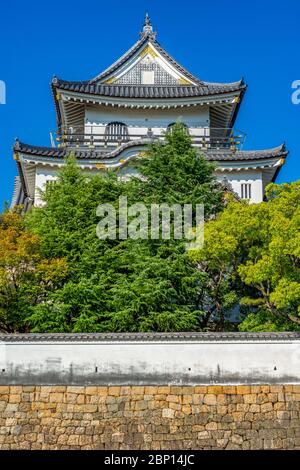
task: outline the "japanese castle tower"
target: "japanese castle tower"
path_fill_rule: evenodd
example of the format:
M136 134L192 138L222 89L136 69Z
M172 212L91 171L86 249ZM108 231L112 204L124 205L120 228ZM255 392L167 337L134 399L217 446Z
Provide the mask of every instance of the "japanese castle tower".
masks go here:
M265 186L275 179L288 154L284 145L265 150L242 151L244 135L233 129L246 88L243 80L231 83L209 83L195 77L171 57L157 41L148 15L146 15L144 26L139 39L124 55L96 77L89 80L78 82L67 81L54 77L52 81L52 88L58 127L57 134L51 137L51 147L35 146L16 141L14 148L14 157L17 162L19 174L16 180L12 205L24 204L26 210L33 204L41 204L40 194L47 182L55 180L57 171L64 163L64 158L72 152L76 156L79 166L86 172L94 173L117 168L120 175L127 175L134 170L127 163L143 154L146 146L155 139L164 139L164 133L179 119L186 127L194 144L207 159L216 163L216 176L220 181L227 180L239 197L248 199L252 202L263 201Z

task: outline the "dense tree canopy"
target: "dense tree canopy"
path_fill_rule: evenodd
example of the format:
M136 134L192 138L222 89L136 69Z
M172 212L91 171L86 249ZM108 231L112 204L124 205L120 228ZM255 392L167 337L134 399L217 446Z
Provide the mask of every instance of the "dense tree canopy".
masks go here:
M33 208L25 217L20 214L20 209L6 210L0 219L0 331L65 332L224 330L238 328L230 322L233 311L238 312L241 321L238 327L241 331L300 330L300 182L280 185L271 184L267 189L268 202L253 205L239 200L218 183L213 175L214 167L198 154L182 126L178 122L166 136L165 142L157 142L134 162L138 174L125 181L115 173L100 173L93 177L83 173L72 156L68 158L54 185L48 186L43 194L44 206ZM196 204L203 204L205 209L205 240L204 247L187 250L187 239L175 237L175 213L171 213L171 238L163 238L163 220L159 219L158 234L156 238L143 237L140 228L142 218L135 219L129 214L128 219L130 227L134 221L137 238L121 237L119 227L114 238L97 236L100 216L97 206L110 203L116 222L122 219L119 203L119 197L126 198L128 206L142 204L149 215L154 204L179 205L190 204L193 223L196 223ZM146 233L150 235L151 222L147 215ZM144 209L137 209L141 216Z
M88 177L83 174L71 158L61 172L57 183L46 190L44 197L46 205L41 208L35 208L26 220L29 228L42 239L44 256L50 259L54 257L66 258L68 266L68 273L63 287L49 294L47 301L35 305L28 321L33 331L162 331L191 330L199 328L198 296L203 277L187 254L184 239L175 240L149 239L101 240L96 237L97 216L96 209L99 204L111 203L118 213L118 196L128 197L128 204L142 203L149 207L151 203L189 204L203 203L208 217L223 208L223 189L213 178L213 166L197 154L181 125L177 124L166 137L166 142L152 145L144 158L139 159L137 166L141 177L134 177L126 182L117 179L116 174L110 174Z
M205 229L205 243L203 249L192 252L190 257L198 263L199 269L207 274L207 283L202 300L206 303L206 320L215 315L222 322L235 305L240 305L245 317L239 328L243 331L258 331L300 329L300 181L294 183L278 185L272 184L268 186L266 194L269 202L250 205L245 202L232 201L216 219L207 223Z

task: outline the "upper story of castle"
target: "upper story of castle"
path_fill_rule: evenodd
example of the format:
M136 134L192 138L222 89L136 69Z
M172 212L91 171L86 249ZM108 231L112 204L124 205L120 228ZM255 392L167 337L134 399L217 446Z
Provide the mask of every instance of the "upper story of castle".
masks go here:
M158 42L149 17L147 13L138 41L123 55L109 67L92 79L78 82L68 81L53 77L52 88L56 109L58 132L52 137L52 144L61 147L77 147L102 148L104 152L110 152L116 147L128 142L147 138L156 139L163 138L164 132L179 119L186 125L194 145L204 148L217 148L240 149L244 138L243 134L234 132L233 127L246 87L242 79L232 83L212 83L201 80L193 75L173 58L168 53Z

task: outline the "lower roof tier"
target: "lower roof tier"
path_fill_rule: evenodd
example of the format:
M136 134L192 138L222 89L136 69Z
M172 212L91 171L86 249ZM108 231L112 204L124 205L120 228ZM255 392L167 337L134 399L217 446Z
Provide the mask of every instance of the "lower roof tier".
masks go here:
M68 155L73 154L76 158L79 166L83 171L92 172L112 170L120 170L120 176L132 173L128 163L146 155L145 150L151 139L141 139L137 141L126 142L110 152L95 148L57 148L34 146L17 141L14 147L14 157L17 162L19 174L14 193L12 205L21 204L30 207L38 196L40 188L38 182L41 177L45 183L48 174L50 180L54 177ZM219 179L224 180L224 178L231 183L243 180L247 181L254 177L260 180L260 196L253 202L260 202L263 198L264 189L268 183L275 180L283 164L288 153L284 144L271 149L246 151L235 151L228 149L199 149L199 153L203 154L207 160L215 163L216 167L215 171Z
M51 147L35 146L23 143L17 140L14 146L14 150L16 154L20 153L22 154L42 157L50 157L61 160L67 157L71 152L77 159L88 160L104 160L115 158L129 148L136 148L151 144L151 139L146 138L133 141L126 142L110 152L99 147L99 149L95 148L57 147ZM210 149L198 149L210 161L245 161L267 159L278 157L285 158L288 154L284 143L281 145L273 148L261 150L254 150Z
M164 99L184 97L193 97L213 95L217 95L232 92L240 92L245 91L246 86L242 80L235 82L225 84L219 83L203 84L192 86L187 86L181 85L175 86L159 85L118 85L96 84L88 82L69 82L55 78L52 83L56 93L64 90L72 92L110 97L127 98Z

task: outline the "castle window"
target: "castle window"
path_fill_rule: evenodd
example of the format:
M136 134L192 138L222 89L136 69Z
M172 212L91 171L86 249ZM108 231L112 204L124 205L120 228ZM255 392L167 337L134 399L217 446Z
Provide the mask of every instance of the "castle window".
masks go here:
M241 186L241 198L244 199L251 199L251 184L249 183L242 183Z
M123 123L119 122L112 122L106 125L105 134L106 140L111 141L116 141L114 142L121 141L128 141L128 130L127 126Z
M47 180L46 183L45 188L47 193L49 194L54 188L57 183L57 180L55 179L50 179L52 180Z

